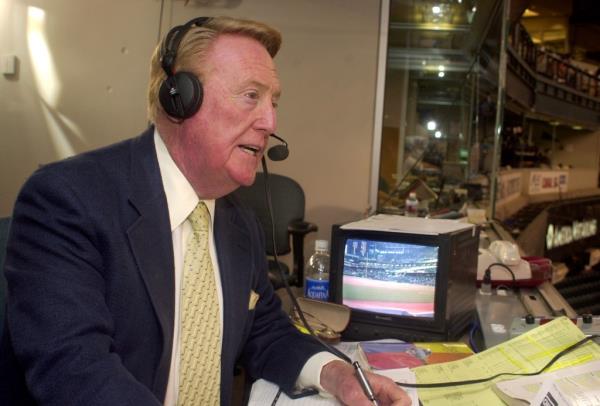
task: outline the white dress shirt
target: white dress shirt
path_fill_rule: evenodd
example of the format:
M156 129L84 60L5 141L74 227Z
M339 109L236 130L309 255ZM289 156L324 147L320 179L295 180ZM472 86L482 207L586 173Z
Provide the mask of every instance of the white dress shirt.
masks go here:
M164 405L169 406L176 406L179 386L180 330L180 306L181 284L186 244L191 234L191 224L186 219L200 200L190 184L172 159L161 137L155 128L154 137L155 145L163 186L166 196L169 214L173 245L175 277L175 298L173 343L169 376ZM328 352L322 352L315 355L308 360L301 372L297 382L299 386L306 387L310 386L316 387L323 393L323 389L320 385L320 376L321 368L328 362L334 359L340 359ZM217 293L219 302L221 317L221 326L223 326L223 299L220 276L213 235L215 200L203 200L207 207L211 218L209 247L216 283L219 288Z

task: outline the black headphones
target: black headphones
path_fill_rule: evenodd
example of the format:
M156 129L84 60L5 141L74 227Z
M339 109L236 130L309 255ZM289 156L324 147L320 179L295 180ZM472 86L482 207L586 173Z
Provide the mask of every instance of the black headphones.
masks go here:
M210 21L211 17L198 17L182 25L173 27L167 34L160 50L160 63L167 76L160 86L158 96L162 107L169 116L178 120L184 120L194 115L199 109L203 100L203 87L198 77L191 72L181 71L174 73L173 69L176 59L177 51L181 41L185 35L193 26L200 27ZM286 141L275 134L269 134L281 143L272 147L268 151L269 158L274 161L280 161L286 159L289 154L288 145Z
M167 34L160 50L160 59L161 65L167 76L165 80L161 83L158 96L162 107L167 114L173 118L183 120L192 116L196 113L202 104L203 96L203 90L201 82L195 74L185 71L173 72L179 45L185 35L193 26L200 27L208 22L212 18L208 17L200 17L191 20L185 24L173 27Z

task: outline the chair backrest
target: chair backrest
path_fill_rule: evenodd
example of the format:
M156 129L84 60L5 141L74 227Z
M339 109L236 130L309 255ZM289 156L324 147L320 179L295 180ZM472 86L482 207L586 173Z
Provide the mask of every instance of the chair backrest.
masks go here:
M3 269L7 243L10 220L9 216L4 218L0 218L0 338L2 335L2 331L4 323L5 306L6 290L6 282L4 276L4 269Z
M290 240L288 232L288 225L294 221L300 221L304 220L305 202L305 195L300 185L292 179L286 176L275 174L269 174L269 183L275 226L275 239L279 255L284 255L291 252ZM268 255L273 255L273 251L271 220L268 213L265 186L265 173L259 172L253 185L246 187L240 187L234 193L243 203L255 212L265 232L266 244L266 251Z

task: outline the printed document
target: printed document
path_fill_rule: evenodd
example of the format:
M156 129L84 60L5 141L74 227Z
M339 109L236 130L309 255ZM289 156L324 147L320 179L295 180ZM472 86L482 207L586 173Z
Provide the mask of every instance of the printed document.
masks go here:
M582 365L563 369L535 376L513 379L497 383L494 390L510 405L522 404L527 405L552 405L553 399L561 405L583 406L600 404L600 361L593 361Z
M487 350L458 361L423 366L412 369L416 376L418 383L450 382L490 377L502 372L517 373L537 372L560 351L584 338L585 334L566 317L561 317L503 343L497 345ZM504 406L503 402L492 389L495 382L515 378L510 376L501 376L493 381L479 384L456 386L446 388L424 389L418 390L419 397L424 406L480 405L493 406ZM548 372L600 359L600 346L592 342L588 342L559 359Z

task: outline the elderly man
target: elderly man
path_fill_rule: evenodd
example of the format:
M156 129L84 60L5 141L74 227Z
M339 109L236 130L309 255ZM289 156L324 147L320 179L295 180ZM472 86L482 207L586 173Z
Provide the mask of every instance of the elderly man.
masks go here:
M275 130L280 85L273 61L281 42L279 32L261 23L222 17L195 19L170 31L152 59L149 92L149 116L153 125L139 137L40 168L25 184L15 205L5 268L9 288L8 327L2 343L2 371L13 365L7 377L0 377L5 404L80 405L228 405L231 401L234 365L240 361L250 376L271 380L282 387L314 386L348 404L369 404L351 366L327 352L311 338L299 333L288 321L267 279L263 236L256 218L228 195L239 186L252 184L269 137ZM387 378L368 375L381 404L405 405L408 397Z

